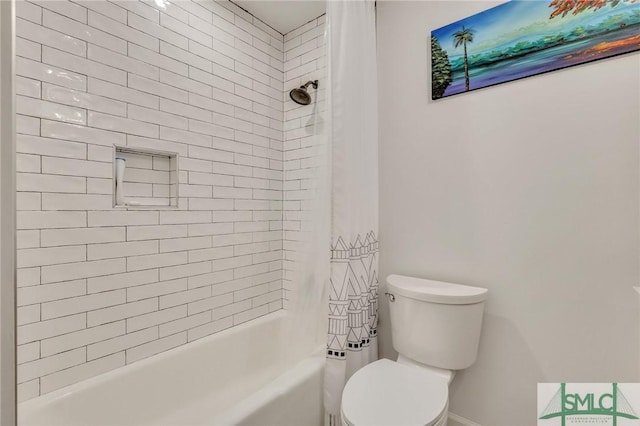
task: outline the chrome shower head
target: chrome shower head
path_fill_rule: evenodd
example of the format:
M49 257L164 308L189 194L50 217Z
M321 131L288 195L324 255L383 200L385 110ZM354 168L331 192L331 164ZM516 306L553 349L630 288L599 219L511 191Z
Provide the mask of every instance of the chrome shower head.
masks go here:
M307 90L308 85L312 85L314 89L318 89L318 79L313 81L309 81L304 85L294 89L290 91L290 98L295 102L301 105L309 105L311 102L311 97Z

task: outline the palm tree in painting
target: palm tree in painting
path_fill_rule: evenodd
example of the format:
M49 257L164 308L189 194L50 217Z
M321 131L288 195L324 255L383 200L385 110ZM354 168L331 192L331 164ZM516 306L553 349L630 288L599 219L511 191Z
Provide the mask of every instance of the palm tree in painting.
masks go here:
M472 43L474 39L474 35L475 31L471 28L465 28L463 25L462 30L458 31L453 34L454 44L456 48L463 44L464 50L464 65L465 79L466 91L470 90L469 68L468 64L467 43Z

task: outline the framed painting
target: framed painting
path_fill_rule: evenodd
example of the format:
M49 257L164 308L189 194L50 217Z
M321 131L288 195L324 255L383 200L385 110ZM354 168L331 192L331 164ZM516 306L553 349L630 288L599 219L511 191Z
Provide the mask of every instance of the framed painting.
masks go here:
M640 50L640 0L513 0L506 3L432 31L431 36L432 80L432 99L436 99L593 61Z

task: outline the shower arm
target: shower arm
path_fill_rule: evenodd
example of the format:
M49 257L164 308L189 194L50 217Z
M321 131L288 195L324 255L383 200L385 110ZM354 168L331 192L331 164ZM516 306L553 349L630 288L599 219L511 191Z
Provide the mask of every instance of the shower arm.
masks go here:
M318 87L318 80L314 80L312 81L310 80L302 86L300 88L304 89L306 90L309 85L312 85L314 89L317 89Z

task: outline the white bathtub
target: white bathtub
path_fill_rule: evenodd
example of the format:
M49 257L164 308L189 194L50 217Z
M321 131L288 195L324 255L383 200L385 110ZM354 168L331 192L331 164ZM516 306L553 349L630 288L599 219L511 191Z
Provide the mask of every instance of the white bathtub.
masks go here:
M322 424L322 386L324 362L324 347L318 347L306 356L292 360L287 349L296 344L286 337L288 315L282 310L194 342L20 404L18 410L20 425L63 425L67 426L112 425L256 425L298 426Z

